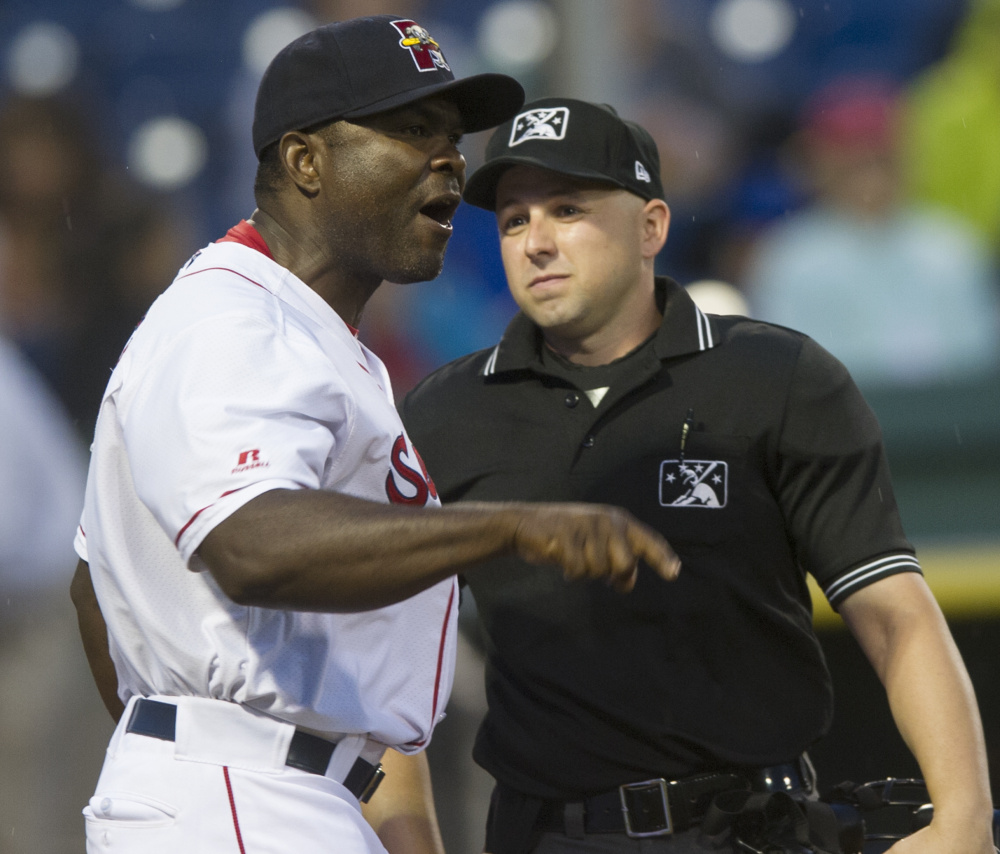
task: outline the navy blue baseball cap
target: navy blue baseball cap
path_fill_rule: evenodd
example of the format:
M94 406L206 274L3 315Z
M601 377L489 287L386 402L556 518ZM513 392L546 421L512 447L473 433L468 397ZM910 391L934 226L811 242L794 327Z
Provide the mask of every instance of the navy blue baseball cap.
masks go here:
M401 16L383 15L346 20L321 26L291 42L276 55L264 73L257 94L252 134L254 149L258 157L264 149L287 132L307 128L329 120L362 118L438 94L445 94L458 106L466 133L494 127L517 113L525 100L522 85L507 75L488 72L456 80L440 45L416 22Z
M488 210L495 210L497 184L504 171L515 165L532 166L575 177L608 183L631 192L646 200L665 198L660 175L659 153L652 136L639 124L622 119L611 106L573 99L548 97L525 104L523 110L498 128L488 141L483 165L469 177L464 193L465 201Z

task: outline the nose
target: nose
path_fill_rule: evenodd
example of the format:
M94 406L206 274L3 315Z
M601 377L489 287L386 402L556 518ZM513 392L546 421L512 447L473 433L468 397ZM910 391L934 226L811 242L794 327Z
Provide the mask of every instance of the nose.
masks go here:
M533 262L540 259L553 257L557 252L554 237L554 231L547 217L543 213L531 212L526 231L524 249L526 254Z
M458 179L461 189L464 189L466 166L466 161L464 156L455 145L449 139L431 159L431 171L453 175Z

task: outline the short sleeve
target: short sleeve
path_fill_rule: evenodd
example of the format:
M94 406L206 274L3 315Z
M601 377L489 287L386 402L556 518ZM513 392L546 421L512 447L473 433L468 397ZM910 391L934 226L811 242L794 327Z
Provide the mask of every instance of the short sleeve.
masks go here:
M215 317L185 330L171 345L161 350L122 398L120 414L125 445L137 494L188 561L208 531L252 498L274 488L318 488L339 437L346 434L353 414L353 398L347 394L330 359L303 333L294 334L252 316Z
M878 421L843 365L811 339L805 338L791 379L779 441L778 496L798 562L815 577L833 607L864 586L898 572L920 571L913 549L905 537L894 495Z

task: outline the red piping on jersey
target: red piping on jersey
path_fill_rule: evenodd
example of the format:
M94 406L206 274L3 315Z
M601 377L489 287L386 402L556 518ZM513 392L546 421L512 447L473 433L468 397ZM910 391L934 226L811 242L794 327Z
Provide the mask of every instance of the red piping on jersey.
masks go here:
M245 854L245 848L243 842L235 801L228 768L227 766L223 766L225 780L231 811L235 833L240 853Z
M214 505L214 501L213 504L207 505L196 512L180 530L175 540L175 547L177 547L182 536L187 529L203 511Z
M235 226L230 228L225 236L217 241L218 243L233 242L241 244L260 252L270 259L274 260L272 253L257 229L249 221L242 220Z
M243 220L230 229L224 237L219 239L216 243L234 242L248 247L260 252L273 261L275 260L269 248L257 229L249 221ZM359 329L344 321L352 335L356 338L360 335ZM194 272L203 272L207 270L223 270L241 275L235 271L222 267L215 267ZM264 286L254 280L243 277L257 286L267 290ZM177 278L184 278L188 275L195 275L191 273Z
M453 581L447 605L445 617L442 627L441 638L438 655L433 695L431 724L432 728L437 716L437 712L444 654L451 612L458 581ZM426 739L415 743L415 746L421 746L426 743Z
M179 542L182 536L187 529L201 513L213 506L215 501L197 511L180 530L175 540L175 547L179 545ZM220 495L218 500L254 484L247 484L235 489L225 491ZM299 483L298 486L302 489L311 489L307 485Z
M178 280L209 271L224 271L239 276L254 285L271 293L265 286L258 282L235 270L225 267L211 267L194 271L177 277Z
M175 540L175 547L178 546L180 540L183 534L199 515L207 509L214 505L215 502L210 503L196 512L180 530ZM246 488L246 485L235 489L226 491L219 496L219 499L223 498L241 489Z

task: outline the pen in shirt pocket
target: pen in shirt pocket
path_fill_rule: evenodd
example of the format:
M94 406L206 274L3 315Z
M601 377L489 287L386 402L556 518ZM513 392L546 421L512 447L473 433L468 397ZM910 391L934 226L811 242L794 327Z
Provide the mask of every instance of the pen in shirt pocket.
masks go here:
M685 457L687 437L693 424L693 408L689 408L684 422L681 429L679 457L679 461L683 462Z

